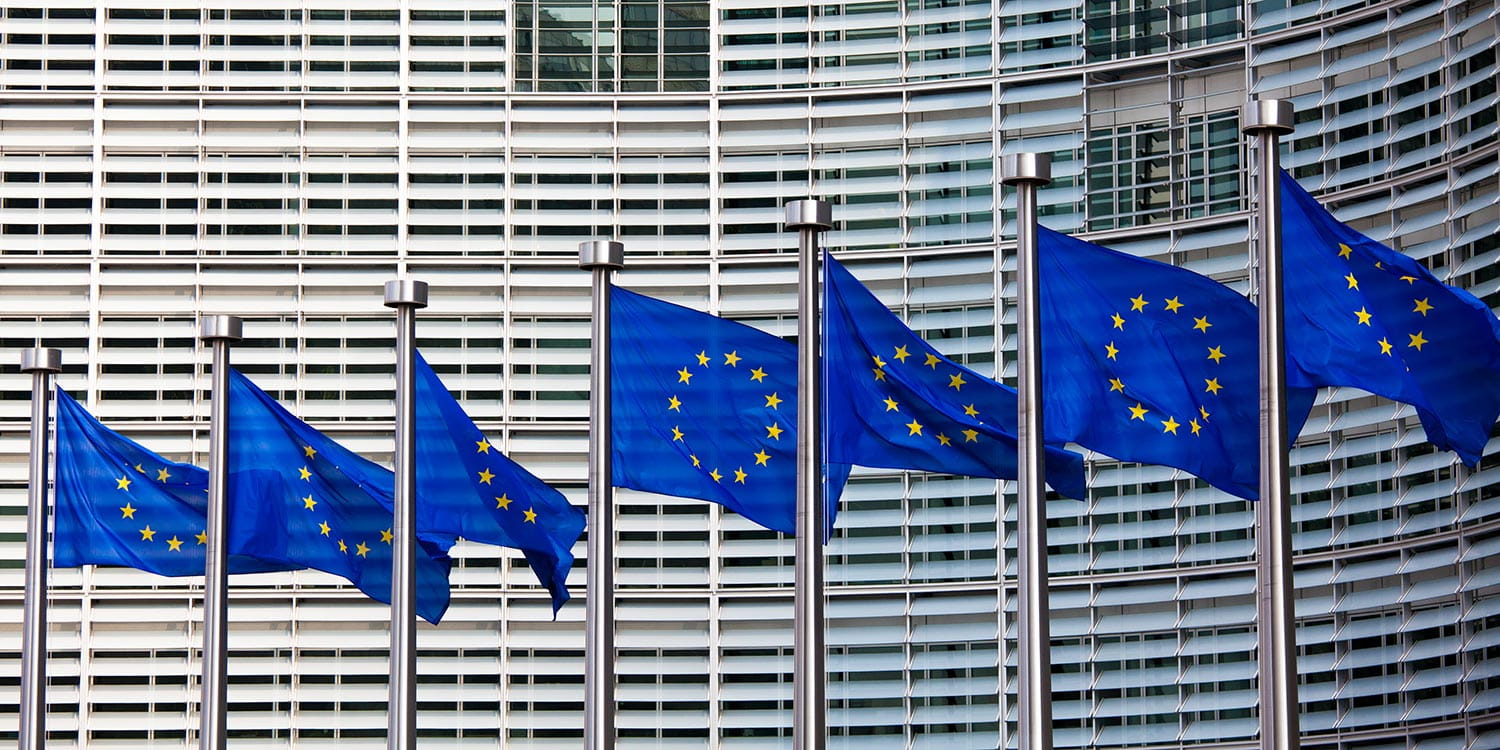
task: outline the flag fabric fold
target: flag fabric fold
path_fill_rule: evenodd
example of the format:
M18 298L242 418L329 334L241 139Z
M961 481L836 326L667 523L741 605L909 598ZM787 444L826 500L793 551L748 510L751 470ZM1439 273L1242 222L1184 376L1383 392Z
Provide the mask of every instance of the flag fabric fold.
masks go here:
M1160 464L1186 470L1214 486L1242 498L1256 499L1259 492L1259 367L1257 310L1246 298L1218 282L1188 270L1122 253L1039 227L1039 240L1045 427L1050 440L1069 441L1123 461ZM1309 413L1316 390L1295 377L1289 380L1289 436L1295 440Z
M828 461L874 467L917 470L1006 479L1016 478L1018 404L1016 391L938 353L895 315L830 254L825 254L824 325ZM1061 494L1080 499L1087 497L1082 457L1054 445L1046 448L1047 482Z
M1440 449L1455 451L1469 465L1478 463L1500 411L1500 322L1487 305L1466 291L1440 282L1422 263L1393 250L1338 221L1284 170L1280 175L1285 286L1286 342L1289 372L1320 385L1356 387L1415 407L1429 440Z

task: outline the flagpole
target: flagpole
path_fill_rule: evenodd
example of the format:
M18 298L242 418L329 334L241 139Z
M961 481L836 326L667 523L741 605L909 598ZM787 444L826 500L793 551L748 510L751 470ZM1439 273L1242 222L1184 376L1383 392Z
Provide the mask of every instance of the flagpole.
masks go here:
M1018 704L1019 750L1049 750L1053 748L1049 595L1046 533L1047 523L1045 487L1041 361L1040 296L1037 238L1037 194L1039 187L1050 183L1050 155L1043 153L1021 153L1002 156L1001 180L1016 189L1018 376L1018 438L1019 452L1017 490L1018 546L1018 628L1019 666ZM1000 290L997 285L995 311L998 323Z
M48 501L48 423L52 376L61 371L61 355L59 349L38 347L21 352L20 371L33 375L28 490L22 644L22 657L19 729L19 750L41 750L45 742L47 654L46 646L48 593L47 588L48 559L46 542Z
M1255 218L1258 255L1256 285L1259 314L1260 379L1260 500L1256 506L1258 656L1260 665L1259 696L1260 747L1264 750L1298 750L1300 739L1295 633L1294 590L1291 535L1293 529L1290 504L1288 416L1286 402L1281 205L1279 183L1279 137L1294 131L1294 112L1291 102L1274 98L1248 101L1243 110L1242 130L1255 139L1259 173Z
M785 204L785 228L799 233L798 276L798 416L797 431L794 648L793 750L823 750L827 738L823 542L827 522L822 467L822 383L819 302L820 265L819 235L832 227L830 203L820 200L796 200Z
M201 319L199 339L212 345L209 473L209 491L207 515L204 607L204 633L200 744L202 750L224 750L227 742L227 646L228 527L227 514L229 416L229 357L231 344L242 339L242 319L229 315L213 315Z
M616 738L615 717L616 660L615 637L615 548L616 538L612 480L612 407L610 377L611 357L611 274L624 267L624 245L618 241L587 241L579 244L579 267L592 273L592 315L590 371L586 600L585 683L585 750L613 750Z
M415 316L417 310L428 305L428 285L424 281L401 279L386 282L384 286L384 305L396 309L396 380L393 525L391 595L388 728L387 747L391 750L415 750L417 714L416 699L416 442L415 438L416 420Z

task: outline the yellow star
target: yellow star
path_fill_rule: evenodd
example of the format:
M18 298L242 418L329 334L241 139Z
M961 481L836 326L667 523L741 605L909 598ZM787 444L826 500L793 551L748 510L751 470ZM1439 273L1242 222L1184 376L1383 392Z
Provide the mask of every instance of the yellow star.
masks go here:
M881 368L886 367L886 362L878 355L873 355L872 358L876 367Z
M1197 419L1192 419L1189 423L1192 435L1198 435L1201 430L1201 426Z
M915 436L920 435L923 428L923 426L914 419L912 422L905 425L909 430L909 436Z
M784 430L774 423L766 427L768 438L779 440L780 435Z
M1384 337L1378 341L1381 349L1381 353L1392 357L1392 349L1393 345Z
M1213 325L1207 320L1207 316L1195 317L1194 329L1206 333L1206 330Z
M1216 378L1209 379L1205 379L1206 386L1205 391L1215 395L1217 395L1222 388Z
M708 366L710 362L710 357L706 353L706 349L698 353L696 357L700 366Z
M681 401L674 395L669 397L669 410L680 412Z
M690 384L690 380L693 374L685 367L677 372L678 378L679 378L677 382L688 384Z
M1132 307L1131 306L1132 311L1139 312L1143 311L1148 304L1143 294L1130 299Z
M156 532L148 525L143 529L139 530L143 541L152 541Z
M310 446L303 446L305 457L312 458L316 455L317 451Z
M1340 249L1338 254L1342 258L1349 258L1353 250L1347 245L1339 242L1339 247Z
M381 536L381 541L389 545L393 540L393 534L391 529L385 529L380 532Z
M1210 414L1205 406L1200 405L1199 412L1201 416L1205 422L1209 420Z
M742 359L735 350L725 354L725 364L728 366L737 367L737 363Z
M157 475L158 481L162 482L166 482L171 476L167 468L163 468L158 470L157 471Z
M895 347L895 351L894 358L904 364L905 359L910 356L906 346L903 345Z
M340 552L347 553L348 548L343 539L338 540L338 545Z
M1409 348L1415 348L1419 351L1421 351L1423 345L1429 342L1423 336L1423 331L1419 331L1415 334L1408 334L1410 341L1408 345Z
M953 388L957 391L961 390L962 385L966 384L966 382L962 377L962 373L957 373L950 376L950 382L949 387Z
M886 411L899 411L899 406L897 402L889 397L885 397L884 402L886 407Z
M1348 284L1348 289L1358 289L1358 283L1352 272L1344 277Z
M476 442L476 452L488 454L491 445L486 439L482 439Z
M690 458L695 468L700 467L700 461L696 455L690 454Z
M1376 269L1380 269L1383 270L1383 265L1381 261L1376 261L1374 265Z
M532 508L528 508L527 510L523 511L524 515L524 522L536 524L537 515Z
M1429 298L1423 298L1421 299L1414 300L1415 304L1414 312L1421 313L1425 318L1429 310L1433 310L1433 306L1429 302Z
M1115 360L1119 351L1111 340L1105 347L1108 359Z
M512 501L508 496L508 493L502 493L502 495L495 498L497 505L497 509L507 510Z
M1144 421L1144 415L1148 413L1148 410L1142 407L1142 406L1139 402L1134 406L1128 408L1131 413L1131 419Z
M963 406L964 411L966 416L973 417L980 416L977 407L976 409L973 403Z
M1409 285L1414 283L1417 278L1409 275L1404 275L1400 277L1400 280L1407 282Z
M169 547L169 551L181 551L181 549L183 542L175 536L166 541Z
M936 369L937 364L941 362L941 358L929 352L925 354L927 360L923 363L933 369Z
M131 481L127 476L123 476L116 479L117 489L127 491L128 493Z
M941 446L949 446L951 443L951 439L944 434L940 433L936 436Z
M1109 378L1110 388L1110 392L1114 392L1118 391L1123 392L1124 388L1121 380L1117 378Z
M1358 324L1370 326L1370 321L1372 317L1372 314L1368 313L1365 307L1363 307L1359 310L1354 312L1357 318Z
M1177 434L1177 429L1181 426L1180 423L1176 422L1175 417L1169 415L1169 419L1161 422L1164 428L1164 434L1166 433Z
M145 470L141 464L137 463L133 467L137 472L141 473L145 473Z
M195 535L197 544L201 546L206 545L207 537L206 532L200 532Z
M717 467L711 471L709 475L715 482L719 482L722 478L722 475L718 472Z
M747 476L742 467L734 470L735 480L736 483L745 484L745 480Z
M767 466L770 455L762 449L754 454L753 454L756 459L756 465Z
M299 468L299 478L300 478L306 481L310 481L310 472L306 466Z
M876 381L885 381L885 374L883 370L879 368L873 368L872 372Z
M1209 347L1207 357L1217 365L1226 355L1222 351L1222 347Z
M1165 300L1166 310L1176 313L1183 305L1175 295L1174 297Z
M762 368L754 368L751 372L751 380L757 382L762 382L766 376L766 374Z
M479 481L484 484L491 484L494 475L486 468L477 474Z
M679 426L674 425L672 428L673 441L682 441L685 434L680 431Z
M370 550L370 548L362 541L356 545L356 554L360 557L365 558Z
M970 429L966 429L961 431L965 438L965 442L977 442L978 434L977 430Z
M133 519L133 516L136 510L128 501L126 505L118 509L122 512L122 518L126 518Z
M783 400L774 392L766 396L765 395L766 407L776 409Z
M1114 328L1123 330L1125 319L1117 313L1112 313L1111 317Z
M302 498L306 510L313 511L317 503L313 498L311 494Z
M325 536L329 536L331 528L327 522L320 522L319 527L321 535Z

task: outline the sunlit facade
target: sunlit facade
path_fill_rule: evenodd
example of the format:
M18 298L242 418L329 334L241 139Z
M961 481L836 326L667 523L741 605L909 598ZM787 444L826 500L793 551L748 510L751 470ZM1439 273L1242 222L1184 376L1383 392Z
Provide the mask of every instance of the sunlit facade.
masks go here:
M996 243L1009 273L1014 198L998 185L997 156L1027 150L1052 154L1055 181L1040 193L1044 224L1244 286L1248 273L1248 161L1237 113L1248 94L1291 98L1298 112L1283 163L1343 219L1426 263L1440 277L1500 306L1500 157L1496 57L1500 17L1492 0L1313 1L928 0L828 3L363 0L229 3L0 0L0 363L39 341L65 350L64 386L110 425L177 459L207 462L207 351L194 338L197 315L232 312L247 319L234 362L302 417L379 461L391 453L393 328L380 283L403 273L432 283L432 305L419 316L419 346L484 430L512 456L583 504L589 276L575 267L578 241L616 237L628 250L621 284L788 335L794 331L794 235L781 230L782 204L809 195L834 202L830 249L932 343L966 365L1012 379L1015 325L1008 285L995 309ZM1323 392L1293 456L1303 723L1310 749L1486 750L1500 745L1500 442L1475 470L1430 447L1412 410L1345 388ZM1252 748L1257 714L1251 507L1177 471L1090 456L1091 497L1050 503L1056 742L1059 748ZM1014 497L1005 482L882 471L855 474L829 551L830 747L991 749L1015 743ZM620 747L782 749L790 745L792 543L707 503L619 492ZM465 542L455 549L454 605L441 626L420 631L421 747L577 748L582 741L582 559L558 622L519 555ZM202 583L94 568L53 571L50 747L196 747ZM325 574L302 572L237 578L231 596L231 742L234 747L384 747L387 610ZM0 733L15 732L28 380L7 363L0 385Z

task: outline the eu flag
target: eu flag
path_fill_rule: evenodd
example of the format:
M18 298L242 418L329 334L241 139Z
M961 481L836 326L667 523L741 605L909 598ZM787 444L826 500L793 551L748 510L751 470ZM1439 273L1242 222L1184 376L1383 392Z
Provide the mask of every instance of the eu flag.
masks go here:
M824 334L828 462L1010 479L1017 476L1017 392L940 354L917 335L830 255L825 253ZM1076 453L1049 446L1046 450L1048 484L1067 497L1087 497L1082 458Z
M417 509L419 529L521 550L538 579L550 591L555 613L569 597L566 578L574 560L571 549L586 527L584 513L570 505L563 495L502 454L499 448L484 436L419 353L417 357Z
M1226 286L1188 270L1122 253L1039 227L1039 239L1045 426L1049 439L1070 441L1123 461L1161 464L1182 469L1229 493L1248 499L1258 498L1259 395L1257 310L1250 302ZM1294 439L1305 421L1316 391L1294 377L1289 381L1289 435Z
M390 603L393 529L392 505L393 474L347 449L290 414L281 405L237 371L230 372L229 479L229 550L261 559L316 569L347 579L373 600ZM443 539L419 534L417 554L417 614L436 624L449 604L448 559Z
M797 402L797 346L749 326L614 287L611 303L613 459L613 482L616 486L719 503L768 529L794 534ZM826 498L830 526L848 466L825 467Z
M1289 370L1319 385L1354 387L1415 406L1428 439L1441 449L1456 451L1470 466L1479 460L1500 411L1500 323L1485 304L1466 291L1441 283L1420 263L1365 236L1338 221L1284 171L1281 180L1285 289L1286 343Z
M172 462L107 428L60 388L55 389L57 408L54 557L55 567L74 567L91 564L131 567L165 576L203 575L205 571L207 472L193 465ZM232 574L292 569L302 566L262 561L240 555L230 555L229 570Z

